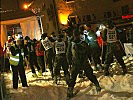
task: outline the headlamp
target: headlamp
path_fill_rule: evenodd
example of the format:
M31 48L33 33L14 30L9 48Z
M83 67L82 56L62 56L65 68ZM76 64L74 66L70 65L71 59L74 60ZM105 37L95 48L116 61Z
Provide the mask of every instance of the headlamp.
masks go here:
M87 38L90 40L93 38L89 36Z

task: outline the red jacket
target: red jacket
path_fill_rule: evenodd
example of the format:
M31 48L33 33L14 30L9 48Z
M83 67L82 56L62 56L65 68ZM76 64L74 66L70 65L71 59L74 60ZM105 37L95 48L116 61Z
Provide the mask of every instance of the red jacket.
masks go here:
M107 44L102 40L102 35L100 33L100 37L97 37L97 40L100 47L102 47L103 44L103 46Z
M40 48L40 42L38 42L36 46L36 55L39 56L44 56L44 51L41 51Z

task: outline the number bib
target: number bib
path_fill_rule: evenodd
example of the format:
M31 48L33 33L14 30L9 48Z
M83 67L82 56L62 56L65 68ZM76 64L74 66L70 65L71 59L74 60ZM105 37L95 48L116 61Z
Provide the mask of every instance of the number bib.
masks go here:
M46 37L45 40L41 40L42 44L46 51L51 48L52 48L52 44L50 40Z
M81 41L85 41L85 35L80 35L80 39Z
M65 42L55 42L55 48L56 54L66 53L65 52Z
M107 32L108 32L107 35L107 43L110 43L118 41L117 40L117 36L115 28L111 29L108 29Z
M7 41L6 46L7 50L6 51L9 55L10 53L10 51L11 43L8 43Z

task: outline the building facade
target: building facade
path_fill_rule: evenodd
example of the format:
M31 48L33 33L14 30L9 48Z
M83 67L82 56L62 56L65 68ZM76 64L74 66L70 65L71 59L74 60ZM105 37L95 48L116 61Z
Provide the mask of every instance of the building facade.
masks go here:
M128 15L133 14L133 1L131 0L73 0L71 1L75 1L73 2L68 3L68 0L64 0L66 1L68 5L75 5L73 6L72 6L74 10L72 15L73 17L73 15L78 16L78 17L82 23L88 21L94 22L96 21L100 21L104 20L108 18L117 19L124 15ZM70 2L71 0L69 0Z
M73 23L78 23L82 24L87 23L92 23L94 30L97 26L97 24L103 24L106 20L111 19L116 25L118 27L123 30L126 36L126 40L129 42L133 42L132 39L133 41L133 0L56 0L59 2L64 1L62 2L66 2L66 5L70 7L72 12L67 16ZM64 6L58 8L59 10L66 8L61 8L66 6ZM66 11L63 12L63 9L62 12L63 13L65 13Z

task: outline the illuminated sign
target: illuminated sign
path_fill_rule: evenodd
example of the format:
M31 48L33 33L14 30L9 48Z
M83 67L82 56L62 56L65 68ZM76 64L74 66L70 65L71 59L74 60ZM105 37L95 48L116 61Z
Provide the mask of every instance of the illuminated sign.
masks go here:
M126 19L133 18L133 14L131 15L122 16L122 19Z

